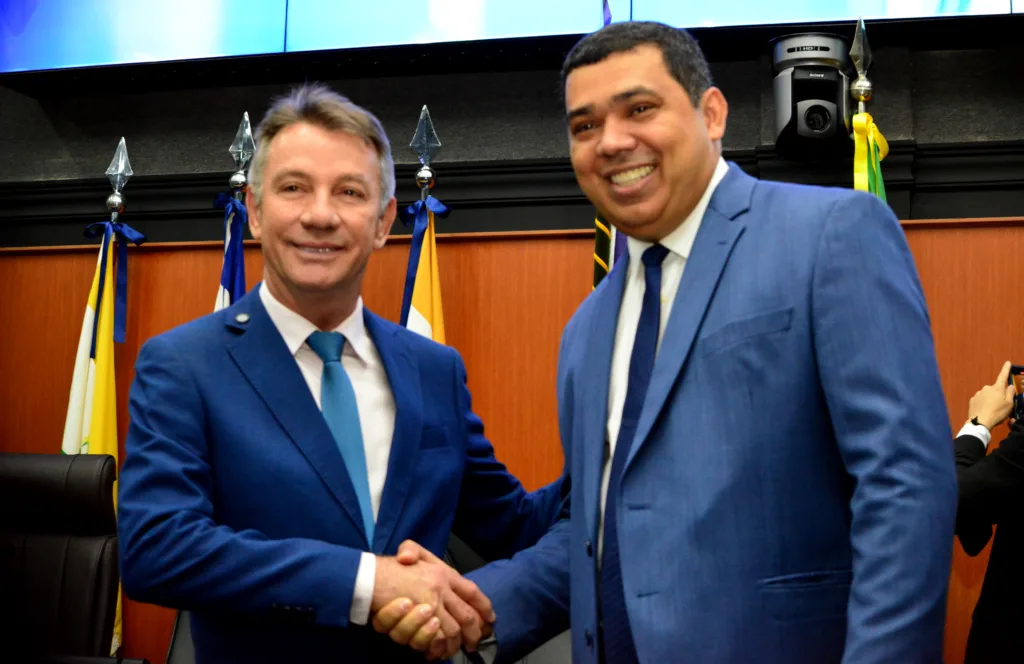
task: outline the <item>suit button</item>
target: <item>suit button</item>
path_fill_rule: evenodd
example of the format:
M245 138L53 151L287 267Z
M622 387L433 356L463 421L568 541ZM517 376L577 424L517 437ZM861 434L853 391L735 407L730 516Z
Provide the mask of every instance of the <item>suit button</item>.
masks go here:
M593 636L592 632L590 628L586 628L584 632L585 642L587 647L592 649L593 645Z
M585 543L586 553L588 557L592 557L593 555L593 548L591 540L587 539Z

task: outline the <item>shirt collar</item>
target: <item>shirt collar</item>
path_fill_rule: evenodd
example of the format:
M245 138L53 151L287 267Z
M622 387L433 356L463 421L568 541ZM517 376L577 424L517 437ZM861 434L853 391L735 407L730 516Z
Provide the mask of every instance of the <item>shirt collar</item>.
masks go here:
M284 340L290 352L293 356L304 346L310 334L318 330L317 326L299 314L291 310L274 297L262 282L259 287L259 296L269 316ZM363 362L368 362L371 355L367 344L371 343L366 329L363 313L363 303L360 296L351 315L333 330L342 334L347 341L344 351L353 354Z
M694 208L682 223L659 242L672 253L684 259L688 259L703 217L706 211L714 191L728 172L728 165L720 155L711 179L702 196ZM627 246L631 264L638 264L643 252L654 244L631 237L627 237Z

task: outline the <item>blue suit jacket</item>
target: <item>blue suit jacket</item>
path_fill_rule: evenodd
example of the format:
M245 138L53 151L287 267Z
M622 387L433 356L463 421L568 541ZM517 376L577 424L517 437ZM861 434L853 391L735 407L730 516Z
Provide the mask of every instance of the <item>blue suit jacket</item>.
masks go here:
M641 663L938 663L941 653L957 494L950 434L924 298L903 233L892 212L877 198L857 192L758 182L733 166L712 197L681 279L621 483L617 515L626 604ZM533 549L471 575L495 604L500 659L515 658L566 626L570 602L574 663L597 662L599 642L596 553L611 354L627 265L623 260L580 307L562 336L558 386L561 435L571 479L571 517L560 522Z
M148 340L140 352L130 396L131 421L119 484L119 535L123 585L132 599L193 611L192 633L198 662L364 662L418 660L413 651L397 647L367 627L349 626L349 616L360 551L394 555L401 541L411 538L441 556L452 530L486 559L504 558L536 541L556 519L562 499L557 484L530 495L496 458L471 407L464 368L458 353L366 312L364 322L384 364L397 409L392 449L373 542L366 541L355 491L331 434L293 358L254 290L233 306Z

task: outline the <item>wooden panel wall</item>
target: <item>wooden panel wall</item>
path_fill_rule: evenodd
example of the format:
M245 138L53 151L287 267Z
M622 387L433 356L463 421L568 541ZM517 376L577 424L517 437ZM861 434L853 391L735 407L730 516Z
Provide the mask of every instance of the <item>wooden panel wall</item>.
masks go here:
M592 235L579 234L441 238L439 247L448 342L461 352L466 362L476 412L482 417L499 456L530 489L556 478L563 464L557 434L554 391L557 350L561 328L590 289ZM1003 359L1024 363L1024 329L1013 303L1013 257L1024 255L1024 220L965 220L945 222L906 222L905 226L929 303L943 383L954 429L965 420L968 397L993 377ZM0 451L56 452L59 448L74 356L85 299L95 265L95 249L51 249L0 252L0 322L3 332L0 362ZM135 354L143 340L211 310L221 259L219 246L194 244L131 249L128 340L116 353L121 441L127 426L125 407ZM968 559L958 545L951 577L945 656L948 663L962 663L971 612L979 592L988 553ZM171 632L173 611L127 601L124 608L125 654L163 664ZM372 259L364 289L367 306L389 319L398 320L408 247L400 241L388 245ZM250 287L258 280L263 260L253 246L245 253Z
M943 222L905 222L905 229L921 278L930 312L941 376L954 435L966 420L968 400L982 385L993 382L1003 362L1024 363L1024 321L1015 293L1017 256L1024 255L1024 220L963 220ZM979 595L989 554L989 546L976 558L969 558L956 541L949 593L944 656L947 664L959 664L963 661L973 608ZM994 441L1000 441L1009 432L1005 425L992 432Z
M590 290L592 237L584 233L442 238L439 248L448 343L460 351L466 363L476 413L481 416L499 457L530 490L556 479L563 468L554 399L556 362L561 331L573 311ZM3 331L0 361L0 451L55 453L59 451L74 359L86 298L96 264L96 248L0 251L0 327ZM127 423L127 394L138 349L146 339L211 311L220 271L222 248L213 243L132 247L129 262L129 312L127 340L115 350L122 459ZM399 319L408 253L407 240L390 243L371 260L364 288L365 305L392 321ZM148 658L152 664L163 664L173 625L174 611L126 600L124 604L124 655ZM263 261L257 247L246 248L246 273L250 289L259 279Z

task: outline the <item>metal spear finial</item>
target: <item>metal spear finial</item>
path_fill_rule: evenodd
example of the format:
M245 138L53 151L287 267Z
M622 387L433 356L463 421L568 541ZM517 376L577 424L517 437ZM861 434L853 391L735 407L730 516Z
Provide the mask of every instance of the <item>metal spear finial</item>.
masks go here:
M434 185L434 172L430 165L435 154L441 147L441 143L434 129L428 108L425 104L421 111L416 131L412 140L409 145L421 162L422 166L416 174L416 181L421 191L421 200L425 200L430 190Z
M229 151L235 163L236 171L229 180L229 184L233 191L235 198L240 200L247 182L246 172L255 151L255 146L248 113L244 111L243 116Z
M124 201L122 190L133 174L131 166L129 161L124 137L121 137L113 157L106 171L107 176L113 190L106 200L107 209L111 212L111 220L116 221L118 214L123 211Z
M850 85L850 94L858 103L858 112L863 113L867 102L872 98L872 85L867 75L872 63L872 53L866 35L866 29L862 16L857 23L854 39L849 53L859 77Z

